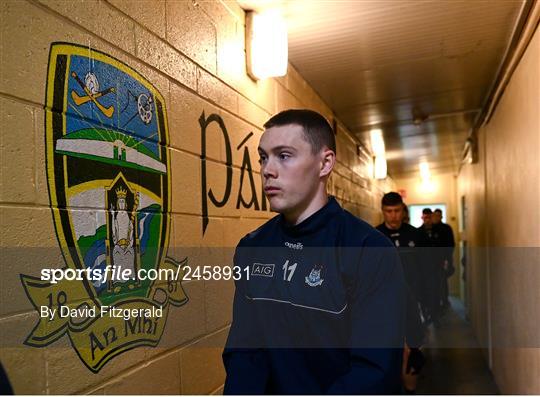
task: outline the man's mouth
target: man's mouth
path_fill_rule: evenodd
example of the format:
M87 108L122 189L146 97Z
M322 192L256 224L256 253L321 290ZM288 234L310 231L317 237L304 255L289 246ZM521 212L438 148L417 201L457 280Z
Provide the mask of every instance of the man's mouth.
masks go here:
M280 188L272 186L266 186L264 189L267 194L277 193L277 192L281 190Z

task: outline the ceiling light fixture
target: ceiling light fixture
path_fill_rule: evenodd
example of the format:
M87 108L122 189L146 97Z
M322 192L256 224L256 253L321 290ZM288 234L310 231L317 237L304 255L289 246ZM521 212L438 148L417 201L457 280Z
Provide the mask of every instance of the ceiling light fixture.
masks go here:
M283 76L287 74L288 58L288 47L287 30L285 21L281 14L278 10L269 10L259 13L252 11L247 13L246 20L246 45L247 67L248 74L255 80Z
M423 181L427 181L431 178L431 174L429 166L429 163L426 161L424 160L419 163L420 176L422 180Z
M432 194L435 190L435 184L432 179L429 164L426 160L422 160L419 164L420 177L421 181L419 186L420 192Z

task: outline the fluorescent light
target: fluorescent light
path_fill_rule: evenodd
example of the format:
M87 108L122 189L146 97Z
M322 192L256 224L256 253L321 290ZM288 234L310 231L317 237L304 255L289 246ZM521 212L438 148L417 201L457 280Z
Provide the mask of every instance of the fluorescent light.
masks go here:
M247 39L246 48L248 72L250 76L256 79L262 79L273 77L283 76L287 73L288 59L288 49L287 30L284 18L277 10L269 10L261 13L252 12L248 13L246 22L247 26Z
M431 180L426 180L419 183L418 186L418 191L423 194L434 194L437 190L437 186L435 182L435 181Z
M431 176L430 168L429 167L429 162L428 164L425 160L419 163L420 176L423 182L424 181L425 182L430 180Z
M422 160L419 164L420 178L420 182L418 186L419 191L424 194L431 194L435 192L437 188L436 184L432 179L429 164L426 160Z
M387 175L387 164L386 159L383 154L382 156L375 156L374 159L374 178L377 179L385 179Z
M385 145L382 130L378 129L374 129L370 131L370 133L371 145L373 153L376 156L384 156L385 154Z

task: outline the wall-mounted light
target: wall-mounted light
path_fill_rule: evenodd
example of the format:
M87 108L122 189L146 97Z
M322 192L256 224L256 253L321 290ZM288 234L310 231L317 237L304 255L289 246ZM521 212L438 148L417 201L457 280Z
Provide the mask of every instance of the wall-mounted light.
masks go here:
M279 11L275 10L269 10L259 13L253 12L248 12L246 19L246 45L247 67L248 74L255 79L262 79L283 76L287 73L288 59L288 49L287 30L285 21Z
M377 179L385 179L387 176L387 165L386 158L383 156L375 156L374 159L374 178Z
M370 131L371 148L372 146L373 154L376 156L385 156L385 144L384 139L382 134L382 130L378 129L374 129Z
M385 145L382 130L378 129L370 130L371 147L374 155L373 162L374 160L374 179L385 179L387 175L387 167Z

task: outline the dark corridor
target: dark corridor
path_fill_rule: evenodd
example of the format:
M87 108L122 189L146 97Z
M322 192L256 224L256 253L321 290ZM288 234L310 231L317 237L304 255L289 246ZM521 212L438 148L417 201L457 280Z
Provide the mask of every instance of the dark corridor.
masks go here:
M465 319L465 312L462 301L451 297L451 307L445 314L440 328L429 327L428 341L424 351L427 361L418 383L417 394L500 394L482 351L477 342L469 323ZM455 348L450 348L446 346L460 346Z

